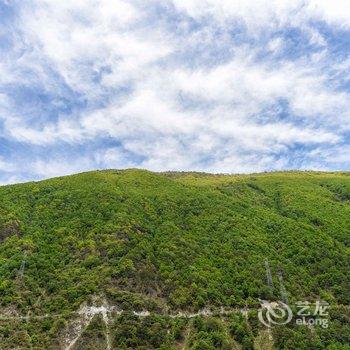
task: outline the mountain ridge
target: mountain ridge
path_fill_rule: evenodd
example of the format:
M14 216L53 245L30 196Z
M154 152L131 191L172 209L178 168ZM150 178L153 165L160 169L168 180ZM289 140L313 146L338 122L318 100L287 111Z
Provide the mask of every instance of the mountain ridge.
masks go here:
M130 311L185 310L197 311L204 308L230 307L258 309L260 299L281 301L281 282L291 305L300 300L313 301L323 299L333 306L339 315L347 315L340 305L349 305L350 178L347 174L297 172L239 175L219 175L191 173L155 173L144 170L129 169L87 172L35 182L0 187L0 309L3 313L9 310L18 314L66 314L61 321L51 320L42 321L50 331L50 335L42 333L42 324L31 323L26 327L15 322L9 330L10 338L23 334L32 339L30 344L39 348L58 348L56 333L60 334L71 314L94 295L102 295L111 304ZM249 319L249 328L244 331L251 348L258 333L257 319L253 312ZM236 328L245 320L233 315L227 322L233 322L231 337L241 340ZM344 343L346 325L337 320L332 331ZM141 335L133 340L133 345L126 339L125 349L134 348L143 339ZM214 318L217 330L226 340L226 328ZM332 343L330 336L319 330L320 338L326 346ZM272 284L266 279L265 259L269 262ZM120 330L113 343L117 349L121 347L119 338L126 330ZM159 316L155 316L165 328L172 323ZM7 349L9 340L0 337L0 347ZM121 314L126 323L140 322ZM146 345L147 349L158 348L155 343ZM195 348L198 336L188 348ZM296 338L300 337L300 329L294 330ZM279 333L274 336L277 344L281 336ZM197 324L199 330L208 326Z

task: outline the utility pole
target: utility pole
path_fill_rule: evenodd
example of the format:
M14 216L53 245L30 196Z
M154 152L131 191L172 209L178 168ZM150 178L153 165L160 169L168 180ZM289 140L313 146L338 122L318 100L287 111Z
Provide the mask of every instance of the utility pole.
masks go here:
M23 277L26 264L26 261L24 260L22 260L20 268L18 272L20 279L24 278Z
M269 287L272 292L274 288L272 277L271 271L269 265L268 259L265 259L266 276L267 280L268 287Z
M284 285L283 276L281 271L279 271L278 276L280 284L280 288L281 298L284 303L288 305L288 299L286 290Z
M24 279L23 278L26 265L27 261L26 260L27 256L27 252L28 251L24 250L23 259L21 263L20 267L18 271L18 275L20 280Z

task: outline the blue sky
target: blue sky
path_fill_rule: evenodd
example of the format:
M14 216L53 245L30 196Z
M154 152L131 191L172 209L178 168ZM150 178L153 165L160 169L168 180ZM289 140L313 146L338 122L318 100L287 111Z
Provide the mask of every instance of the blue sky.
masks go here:
M156 171L169 170L189 170L232 173L242 173L285 169L350 170L350 7L347 0L240 0L82 0L68 1L38 0L32 1L0 0L0 183L4 184L38 179L95 169L138 167Z

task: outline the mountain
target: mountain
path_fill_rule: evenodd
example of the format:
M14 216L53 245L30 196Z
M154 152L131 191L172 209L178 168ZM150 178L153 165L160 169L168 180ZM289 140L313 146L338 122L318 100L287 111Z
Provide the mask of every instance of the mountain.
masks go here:
M0 349L309 349L349 349L350 339L349 315L350 287L350 173L288 172L242 175L219 175L190 172L152 173L143 169L96 171L42 181L0 187ZM298 301L313 303L320 299L330 304L328 328L319 326L298 326L294 322L269 329L259 322L257 315L261 300L285 301L294 311Z

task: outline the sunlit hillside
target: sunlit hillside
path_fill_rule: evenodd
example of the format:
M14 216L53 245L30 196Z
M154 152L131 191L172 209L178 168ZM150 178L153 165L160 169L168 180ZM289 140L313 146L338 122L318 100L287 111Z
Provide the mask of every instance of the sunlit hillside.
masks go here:
M346 173L289 172L246 175L216 175L197 173L155 173L139 170L110 170L85 173L42 181L0 187L0 349L240 349L347 349L350 342L349 314L350 290L350 175ZM291 306L301 300L325 300L331 307L329 328L298 326L275 327L270 332L258 321L256 313L260 305L260 299L274 301L286 299ZM94 314L80 311L92 306L99 308ZM78 331L69 329L74 322L81 326ZM82 315L91 319L84 321Z

